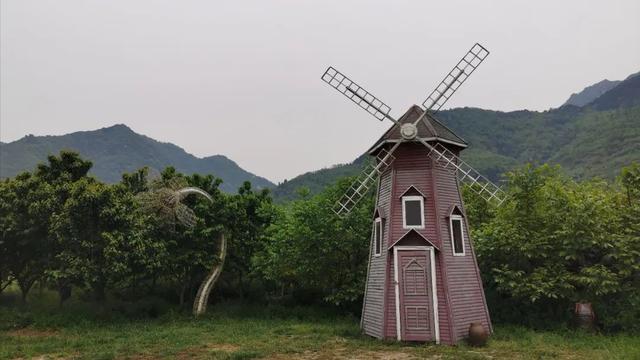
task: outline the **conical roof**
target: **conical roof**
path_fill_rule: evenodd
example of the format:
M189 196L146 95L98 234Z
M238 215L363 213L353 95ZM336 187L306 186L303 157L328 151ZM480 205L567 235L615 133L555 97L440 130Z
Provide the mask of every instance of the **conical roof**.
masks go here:
M416 125L418 132L417 136L427 141L439 141L458 146L463 148L467 147L467 143L448 128L433 117L428 114ZM395 124L388 130L381 137L368 151L369 154L373 154L382 146L387 143L395 143L402 140L400 130L400 126L406 123L414 123L425 112L419 105L413 105L407 112L398 119L399 124Z

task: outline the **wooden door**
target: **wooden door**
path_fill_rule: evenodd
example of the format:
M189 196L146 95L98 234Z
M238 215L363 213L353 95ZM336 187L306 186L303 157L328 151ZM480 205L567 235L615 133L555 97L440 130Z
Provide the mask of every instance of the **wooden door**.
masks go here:
M422 250L403 250L398 252L398 266L399 308L401 334L402 340L409 341L430 341L435 340L434 317L432 292L430 252Z

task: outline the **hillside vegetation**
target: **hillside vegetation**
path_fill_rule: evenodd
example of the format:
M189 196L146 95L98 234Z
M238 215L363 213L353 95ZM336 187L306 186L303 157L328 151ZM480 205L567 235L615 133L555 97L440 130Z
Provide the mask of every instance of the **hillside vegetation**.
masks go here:
M524 110L508 112L486 110L475 108L460 108L438 112L437 118L470 144L462 153L462 157L482 174L495 181L502 181L501 174L527 162L561 164L566 174L578 179L586 179L594 177L613 179L620 168L640 159L640 76L632 75L613 88L583 107L568 105L542 112ZM285 201L296 198L296 190L304 186L314 194L343 175L354 175L359 172L365 159L361 157L356 162L305 174L278 185L274 190L274 196L277 201Z
M203 174L211 174L223 180L220 189L229 193L235 192L245 181L249 181L257 188L269 188L275 186L269 180L251 173L241 168L233 161L222 155L218 155L202 158L195 157L174 144L161 142L136 133L124 125L116 125L92 131L77 132L61 136L27 136L19 140L6 144L0 144L0 178L12 177L23 171L32 169L39 163L45 162L48 155L57 154L62 150L74 150L95 164L91 171L98 179L110 183L119 182L123 173L132 172L145 166L158 171L173 165L178 171L188 174L198 173Z

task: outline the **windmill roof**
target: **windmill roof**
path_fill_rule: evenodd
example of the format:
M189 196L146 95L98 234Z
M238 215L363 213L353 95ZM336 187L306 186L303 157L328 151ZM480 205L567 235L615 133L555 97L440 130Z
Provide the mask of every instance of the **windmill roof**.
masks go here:
M463 148L467 147L467 143L462 138L458 136L428 113L416 126L418 131L418 137L428 141L440 141L459 146ZM383 145L387 143L393 143L403 140L400 131L400 127L397 123L390 127L372 147L368 151L369 154L373 154ZM414 105L409 108L407 112L398 119L398 124L413 123L425 112L419 105Z

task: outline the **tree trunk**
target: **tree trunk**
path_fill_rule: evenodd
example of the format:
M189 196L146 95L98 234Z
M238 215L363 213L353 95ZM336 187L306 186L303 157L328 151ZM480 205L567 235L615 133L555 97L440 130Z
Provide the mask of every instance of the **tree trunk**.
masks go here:
M21 302L24 306L27 302L27 296L35 281L36 280L18 279L18 285L21 291Z
M182 308L184 304L185 295L187 288L187 286L186 281L182 283L182 286L179 295L179 307Z
M94 285L94 295L95 299L98 303L102 304L105 302L106 298L106 285L102 282L100 282Z
M62 308L64 302L69 298L70 298L72 289L70 285L59 284L58 287L59 303L59 307Z

